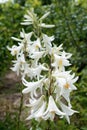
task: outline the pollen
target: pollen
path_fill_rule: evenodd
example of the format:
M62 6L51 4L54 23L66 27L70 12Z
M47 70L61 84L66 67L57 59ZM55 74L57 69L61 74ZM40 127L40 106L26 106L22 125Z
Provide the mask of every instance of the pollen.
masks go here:
M36 49L39 49L39 47L40 46L36 45Z
M20 64L21 65L25 63L25 61L21 61Z
M17 50L14 50L14 54L16 55L17 54Z
M63 63L61 58L59 61L59 66L62 66L62 62Z
M67 82L64 86L64 88L68 89L70 86Z

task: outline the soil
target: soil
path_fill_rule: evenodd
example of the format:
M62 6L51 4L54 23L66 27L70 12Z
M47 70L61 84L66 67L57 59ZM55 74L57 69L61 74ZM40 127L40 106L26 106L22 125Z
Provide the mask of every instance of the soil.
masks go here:
M18 77L14 72L10 71L11 72L8 72L5 76L1 78L0 85L0 94L8 94L6 93L10 94L8 93L13 93L17 92L18 88L18 86L20 86L21 81L20 77Z
M20 77L16 77L18 76L14 73L12 72L10 72L6 74L4 78L3 77L0 85L0 120L1 120L5 117L7 112L9 112L13 113L18 111L20 106L21 94L19 90L20 90L20 81L21 83Z

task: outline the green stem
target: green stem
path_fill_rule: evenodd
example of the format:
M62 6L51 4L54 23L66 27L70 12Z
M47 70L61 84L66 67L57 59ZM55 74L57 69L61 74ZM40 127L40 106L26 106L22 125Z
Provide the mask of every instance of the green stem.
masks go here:
M18 118L17 130L19 130L20 126L20 122L21 118L20 120L22 111L23 103L23 95L21 91L21 96L19 109Z
M51 65L52 61L51 55L50 57L50 66L49 71L50 69L49 74L50 80L49 91L49 95L53 94L52 93L52 86L53 82L52 75L52 69L53 69Z
M50 127L50 122L51 121L47 120L47 129L45 130L51 130Z

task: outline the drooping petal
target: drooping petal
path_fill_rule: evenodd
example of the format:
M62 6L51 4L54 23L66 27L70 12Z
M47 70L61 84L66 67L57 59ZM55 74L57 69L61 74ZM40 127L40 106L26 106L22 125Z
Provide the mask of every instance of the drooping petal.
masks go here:
M62 109L65 114L66 115L64 115L69 124L70 124L70 121L69 116L73 115L73 114L78 112L74 110L73 110L68 106L67 106L61 102L60 103L61 109Z
M55 115L56 114L60 116L65 115L65 113L58 109L58 108L52 96L51 97L50 95L49 100L47 109L44 113L43 117L46 121L49 117L52 121L54 119Z
M44 78L41 79L41 80L34 82L30 82L26 81L23 77L22 82L27 88L23 89L22 93L27 94L25 93L34 92L37 88L41 88L42 87Z

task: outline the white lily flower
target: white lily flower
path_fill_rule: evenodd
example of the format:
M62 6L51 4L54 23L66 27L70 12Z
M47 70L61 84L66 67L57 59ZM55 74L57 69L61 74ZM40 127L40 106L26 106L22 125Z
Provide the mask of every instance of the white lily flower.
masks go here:
M21 47L21 44L24 44L24 47L26 42L26 46L27 45L32 43L31 40L30 40L33 33L34 32L26 33L25 33L23 29L21 33L20 31L20 37L23 39L21 39L14 37L10 37L14 40L20 42L19 44Z
M22 78L23 78L27 77L25 76L30 77L29 73L30 74L29 68L30 70L29 64L26 62L24 66L24 70L21 72Z
M18 56L18 59L12 62L14 63L13 66L12 68L11 66L12 71L16 72L18 76L20 72L20 71L24 71L25 65L26 63L25 58L23 53L19 58Z
M39 88L40 88L40 91L42 89L44 78L43 78L38 81L34 82L30 82L26 81L23 77L22 82L27 88L23 89L22 93L26 94L30 92L34 92L33 93L35 92L36 94L36 89Z
M62 95L68 103L69 106L71 106L70 102L70 98L69 98L71 90L70 91L70 87L68 83L65 82L67 81L63 78L59 78L56 83L55 85L56 85L54 93L55 91L56 95L56 100L57 102Z
M64 71L60 72L57 70L55 71L54 69L52 72L52 76L56 78L57 77L64 78L68 77L69 74L70 76L71 71Z
M36 120L40 120L41 119L43 114L45 110L46 104L45 100L44 102L45 96L43 95L38 99L34 98L29 100L30 102L30 104L27 104L25 105L31 109L31 113L27 118L27 120L29 120L33 118L36 118Z
M23 51L23 44L22 44L19 46L13 45L11 49L8 45L7 48L7 49L11 51L11 55L14 56L16 55L18 58L18 54L19 56L21 52L22 55Z
M31 42L31 40L30 40L33 33L34 32L26 33L25 34L24 29L21 33L20 31L20 37L25 39L27 42Z
M41 50L42 47L41 44L39 37L37 40L32 43L31 48L31 54L40 50Z
M33 53L28 56L32 59L32 67L34 67L34 68L38 66L39 65L38 62L45 54L45 51L38 51L34 52L35 53L31 52Z
M63 50L62 45L61 43L61 45L57 47L55 44L52 48L52 52L51 52L53 56L55 54L60 55L61 53L62 48Z
M59 103L61 107L61 108L65 114L66 115L64 115L69 124L70 124L70 121L69 116L73 115L75 113L79 113L77 111L73 110L72 109L61 102Z
M43 77L41 74L42 71L48 71L48 67L47 69L44 65L39 65L34 68L32 67L33 68L28 68L27 72L28 70L28 75L32 80L33 77L37 77L38 81L40 77Z
M62 56L54 54L54 59L55 57L54 62L53 64L52 62L52 66L55 67L56 70L59 69L59 71L64 71L65 67L64 69L65 66L70 66L71 65L67 59L67 57L66 57L62 55Z
M41 52L39 52L39 51L35 52L28 56L31 58L35 60L35 62L38 62L41 57L42 59L42 57L45 53L45 51L40 51Z
M55 75L56 80L55 85L56 86L55 89L56 96L56 100L62 95L69 104L69 106L71 106L69 96L70 96L70 92L73 90L74 90L78 89L74 86L74 84L78 79L78 77L74 78L75 75L74 74L72 75L68 74L71 72L59 72L61 73L57 72L59 73Z
M54 39L54 36L49 37L45 34L43 34L43 41L45 44L49 44L49 46L52 46L51 43Z
M42 106L40 107L36 113L34 113L34 118L38 121L39 121L43 119L43 115L45 111L46 107L46 102L43 102Z
M46 102L43 102L43 100L41 106L36 110L38 111L33 110L36 112L34 112L30 115L28 115L30 116L26 119L29 120L33 118L35 118L35 120L40 121L43 119L43 114L46 108Z
M66 53L64 50L62 53L62 57L64 57L64 58L68 59L73 55L70 53Z
M34 97L35 98L30 98L29 101L30 103L25 105L28 107L33 108L32 110L31 108L32 112L34 112L38 110L38 109L42 104L44 100L45 96L43 94L41 97L37 99Z
M50 120L52 120L53 122L55 115L56 114L60 116L66 115L65 114L65 113L58 109L58 108L52 96L50 96L49 99L47 110L45 111L43 115L43 119L46 120L50 118Z
M49 37L45 34L43 34L43 40L44 46L45 46L47 51L49 52L47 53L51 53L52 47L52 43L50 43L54 40L54 36Z

